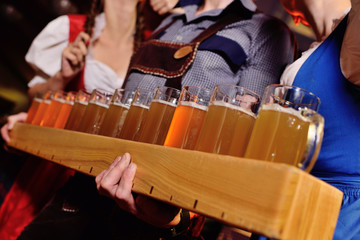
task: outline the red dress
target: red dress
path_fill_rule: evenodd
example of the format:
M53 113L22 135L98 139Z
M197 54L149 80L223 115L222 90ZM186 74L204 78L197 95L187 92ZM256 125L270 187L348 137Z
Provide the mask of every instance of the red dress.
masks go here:
M58 189L63 186L70 176L74 174L74 171L53 163L34 157L30 156L25 162L13 184L6 196L0 210L0 239L5 240L15 240L23 230L45 206L50 200ZM68 15L69 19L69 42L73 42L78 34L84 30L83 26L86 19L86 15ZM84 89L84 70L77 78L73 79L66 87L66 91L75 91L80 89Z

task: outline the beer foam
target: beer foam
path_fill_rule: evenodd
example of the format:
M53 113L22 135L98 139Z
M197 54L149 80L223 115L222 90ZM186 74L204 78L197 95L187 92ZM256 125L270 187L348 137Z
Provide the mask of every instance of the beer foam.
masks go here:
M96 101L89 101L89 103L97 105L101 107L108 108L110 107L107 105L108 104L98 102Z
M65 101L66 104L70 105L74 105L74 102L72 101Z
M87 101L78 100L74 101L80 104L85 105L86 105L87 107L88 103Z
M66 102L65 101L65 100L60 98L55 98L52 100L62 103Z
M139 107L143 108L148 109L150 108L150 107L146 105L142 104L137 104L135 103L131 105Z
M179 105L191 107L195 108L205 111L209 110L208 109L208 107L206 106L200 105L194 102L185 101L181 101L180 103L179 101Z
M302 120L302 121L306 121L310 122L311 120L308 118L302 115L301 116L301 111L296 110L290 107L283 107L278 104L274 103L270 103L272 104L263 104L260 109L260 111L263 110L269 110L281 112L289 114L294 116Z
M167 105L174 107L175 107L178 105L167 101L166 101L158 99L154 99L153 101L152 99L152 102L156 102Z
M38 102L42 102L44 100L40 98L34 98L34 101Z
M238 111L240 111L254 118L256 118L256 114L255 114L252 112L242 107L238 106L222 101L212 101L214 102L210 103L211 105L224 107L232 109Z
M50 104L51 102L51 100L47 99L48 100L44 100L45 105L46 104Z
M130 105L128 104L124 104L120 102L115 102L111 104L117 106L122 107L128 109L130 108Z

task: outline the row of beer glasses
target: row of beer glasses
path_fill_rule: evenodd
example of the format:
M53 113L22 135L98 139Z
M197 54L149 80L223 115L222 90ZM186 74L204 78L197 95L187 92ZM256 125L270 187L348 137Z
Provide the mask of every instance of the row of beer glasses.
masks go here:
M65 124L67 120L75 100L76 94L75 92L53 91L49 91L41 98L35 97L33 100L28 112L27 118L25 122L33 124L42 126L60 128L64 128Z
M169 126L180 94L179 90L166 87L158 87L155 92L144 89L138 89L135 91L120 89L116 89L114 93L97 89L93 90L91 94L84 91L77 92L76 95L72 94L71 111L67 111L67 118L61 118L62 122L65 122L63 128L92 134L98 134L106 136L121 138L129 140L138 140L140 136L140 126L143 133L141 138L143 142L162 144L165 138L167 131L165 126ZM26 122L41 126L54 127L54 123L48 124L48 119L52 119L52 122L60 120L58 115L63 113L62 108L66 94L71 94L60 91L54 92L50 91L45 94L43 98L34 98L31 106L28 112L28 116ZM144 124L148 114L149 114L147 126ZM158 116L162 117L157 124Z
M312 93L297 87L278 85L271 85L267 87L262 99L255 93L242 87L230 85L217 85L214 90L207 110L207 99L210 93L205 89L186 87L183 90L170 127L164 145L181 148L235 156L268 161L284 163L296 166L306 171L311 170L319 153L323 135L324 119L317 111L320 104L320 99Z
M90 94L81 90L77 94L60 92L49 93L42 99L35 98L28 114L31 123L43 126L56 127L130 140L193 150L278 162L288 163L309 171L313 165L319 151L322 135L324 120L316 111L320 103L320 99L313 94L297 87L288 87L280 85L272 85L268 86L262 99L255 93L243 87L231 85L218 85L212 90L194 86L184 86L182 91L164 86L158 87L155 92L144 89L133 91L118 89L113 93L109 93L96 89ZM38 110L34 113L33 106L38 106ZM65 114L65 102L69 106ZM66 117L59 117L63 114L69 117L66 122Z

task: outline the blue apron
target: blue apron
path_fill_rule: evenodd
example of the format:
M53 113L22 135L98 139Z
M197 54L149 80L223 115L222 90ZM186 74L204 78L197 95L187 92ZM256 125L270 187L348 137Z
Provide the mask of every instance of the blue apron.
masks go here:
M319 112L325 119L324 136L319 156L311 174L336 187L341 190L344 194L343 202L334 236L334 239L342 240L351 239L360 239L360 88L352 84L343 76L340 66L340 52L343 39L347 24L347 18L346 16L331 34L311 55L300 68L295 78L293 85L297 86L312 92L320 98L321 102ZM266 238L254 236L252 239L266 239Z
M359 87L352 84L343 76L340 66L340 51L347 24L347 16L342 21L329 37L319 46L303 65L296 76L293 85L300 87L312 92L320 98L321 102L319 112L325 119L324 137L320 153L316 163L311 173L315 176L340 189L344 194L343 203L335 232L334 239L360 239L360 94Z

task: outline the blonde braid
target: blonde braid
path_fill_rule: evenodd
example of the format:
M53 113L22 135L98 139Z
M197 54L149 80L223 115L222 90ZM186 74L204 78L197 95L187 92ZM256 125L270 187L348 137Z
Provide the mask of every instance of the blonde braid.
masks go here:
M134 52L139 48L140 44L144 41L145 37L144 33L145 29L144 19L143 12L143 4L142 4L139 2L138 1L137 8L136 25L135 29L134 44Z
M85 22L84 25L85 32L90 35L90 37L92 36L93 32L93 28L95 24L95 20L96 16L100 14L103 10L103 5L104 7L103 0L93 0L91 6L91 8L89 14L88 14Z

